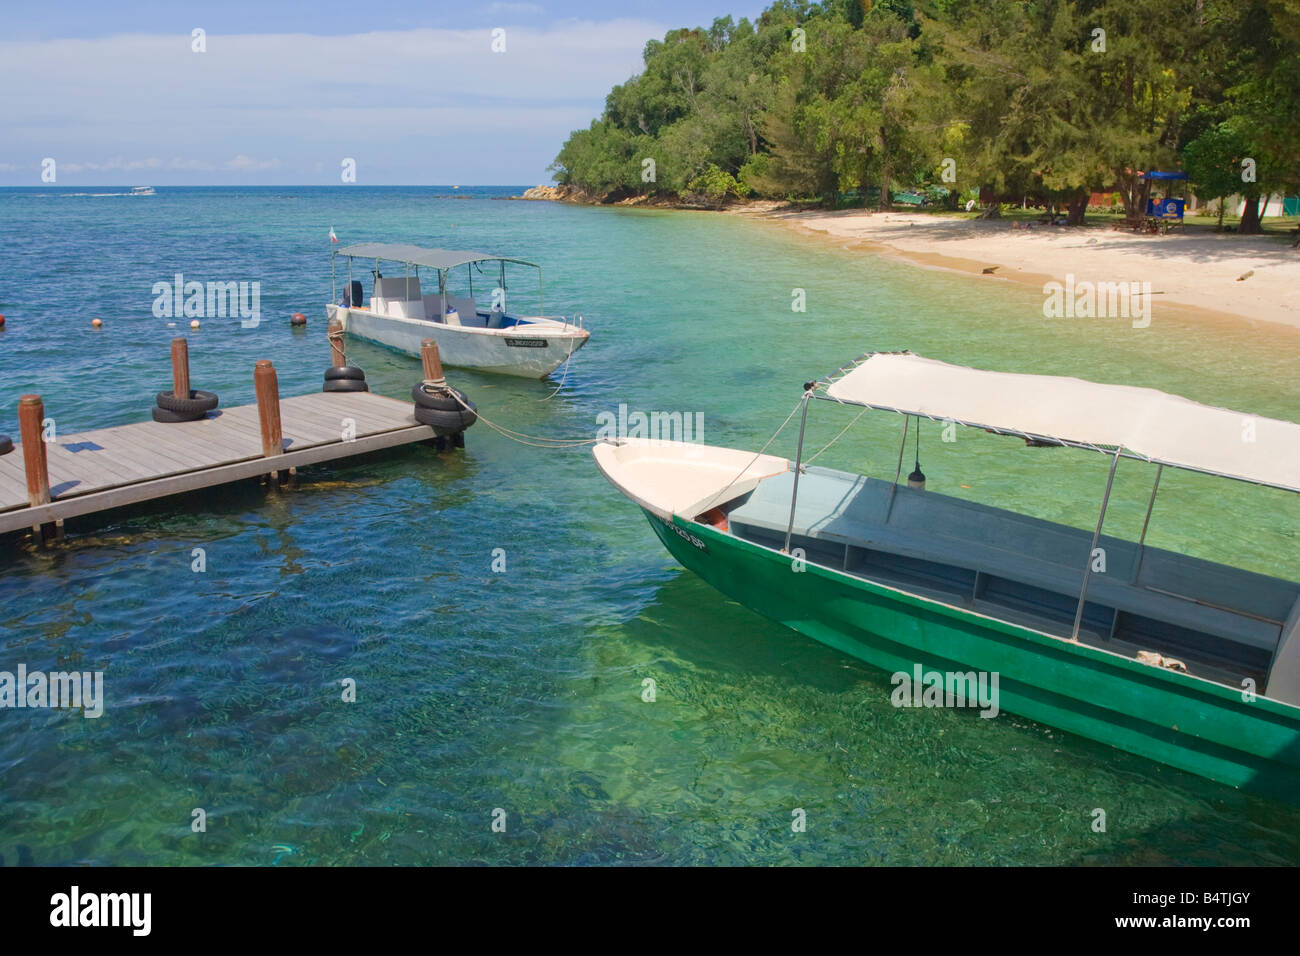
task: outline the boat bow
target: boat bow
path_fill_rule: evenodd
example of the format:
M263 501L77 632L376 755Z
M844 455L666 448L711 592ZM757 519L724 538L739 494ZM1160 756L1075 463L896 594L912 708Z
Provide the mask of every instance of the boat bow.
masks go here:
M675 514L691 519L718 505L752 491L764 479L788 472L791 463L786 458L747 451L681 442L626 438L595 445L594 454L598 466L607 479L640 506L667 521Z

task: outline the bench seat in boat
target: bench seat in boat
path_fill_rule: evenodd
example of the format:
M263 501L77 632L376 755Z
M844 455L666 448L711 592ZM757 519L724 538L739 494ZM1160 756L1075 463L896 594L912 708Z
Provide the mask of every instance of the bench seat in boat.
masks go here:
M898 486L890 503L891 483L810 466L800 480L794 532L814 545L833 544L842 556L840 569L906 588L909 580L955 597L966 606L1006 605L1059 622L1072 620L1092 536L1091 532L927 491ZM1133 582L1139 552L1135 543L1104 535L1098 544L1106 551L1106 572L1091 575L1083 626L1106 638L1116 634L1145 647L1165 643L1214 663L1237 664L1252 672L1264 670L1277 646L1281 626L1300 596L1300 584L1150 547L1143 549L1140 572ZM788 523L793 471L763 481L728 517L733 532L768 542L783 536ZM1228 654L1216 638L1242 646Z

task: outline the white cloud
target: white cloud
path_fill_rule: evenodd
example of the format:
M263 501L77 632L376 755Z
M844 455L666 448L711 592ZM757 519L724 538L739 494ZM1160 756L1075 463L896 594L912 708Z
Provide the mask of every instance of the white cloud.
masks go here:
M241 154L222 162L201 159L174 157L167 162L155 157L140 159L126 159L119 156L103 161L67 161L57 162L57 170L61 173L106 172L117 171L128 172L146 170L157 170L203 172L210 172L218 170L259 170L274 169L280 167L280 159L261 160ZM19 171L20 167L12 164L0 164L0 171L7 172Z
M116 157L100 162L89 161L79 162L58 162L55 156L58 171L62 173L73 173L111 171L135 171L147 169L160 169L163 165L162 161L156 158L126 160L121 157Z
M279 167L279 160L275 158L268 160L258 160L248 156L241 154L223 164L226 169L239 170L244 170L248 169L257 170L273 169Z
M334 171L341 157L352 156L372 170L387 168L403 182L431 180L399 172L436 166L446 172L432 181L474 181L489 148L498 169L509 154L522 182L539 175L572 129L585 126L600 110L609 88L637 71L646 39L663 35L664 28L645 21L566 22L546 28L509 27L507 53L492 53L490 29L379 31L349 36L207 34L207 53L192 53L189 36L120 35L106 38L0 42L0 88L5 89L6 137L0 145L0 172L27 174L26 156L67 156L72 162L58 166L61 175L154 169L164 173L220 173L224 181L247 181L261 172L289 182L311 177L318 162Z

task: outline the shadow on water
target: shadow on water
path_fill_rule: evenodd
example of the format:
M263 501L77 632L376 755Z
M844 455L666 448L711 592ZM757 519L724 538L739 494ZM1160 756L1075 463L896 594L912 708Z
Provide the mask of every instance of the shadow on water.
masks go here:
M342 461L299 467L296 476L280 487L271 487L258 477L66 519L63 538L41 548L33 544L24 530L0 536L0 573L5 573L39 555L56 564L70 555L87 548L132 545L145 538L161 541L171 536L190 536L210 525L215 532L224 522L241 515L265 513L273 525L277 514L296 497L363 490L378 487L391 481L410 479L424 489L436 492L439 497L424 500L444 508L465 504L474 494L471 483L476 469L472 459L462 450L437 451L431 446L416 444L372 452ZM228 525L220 533L229 534Z
M635 675L654 674L662 698L691 706L704 715L691 757L739 748L733 736L758 743L771 772L752 782L761 789L785 775L784 788L794 794L835 786L844 802L818 811L836 815L835 826L854 836L839 849L858 853L861 862L954 864L1065 863L1124 864L1300 862L1300 811L1268 798L1240 791L1005 712L990 721L958 708L902 709L892 706L889 675L767 620L726 599L690 574L681 573L657 589L654 600L616 631L642 662ZM771 844L748 847L750 861L777 851ZM826 846L807 848L810 859L837 854ZM1099 808L1108 816L1105 833L1092 829ZM605 776L605 787L620 793L616 778Z
M691 573L679 572L656 590L653 602L619 628L624 638L656 654L661 662L672 659L700 671L722 672L736 677L777 678L784 682L803 684L827 693L840 693L881 674L877 670L770 620L729 599Z
M1294 866L1300 863L1300 813L1294 807L1167 769L1166 791L1181 804L1177 817L1150 824L1143 819L1148 809L1139 793L1117 793L1112 800L1098 800L1099 806L1089 812L1088 822L1095 847L1081 850L1069 863L1081 865L1185 866ZM1104 832L1096 832L1098 809L1106 811Z

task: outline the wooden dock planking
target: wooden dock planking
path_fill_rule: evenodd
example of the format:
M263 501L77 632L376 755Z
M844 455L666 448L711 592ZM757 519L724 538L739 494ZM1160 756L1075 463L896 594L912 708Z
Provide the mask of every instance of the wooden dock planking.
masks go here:
M378 417L365 406L357 408L347 415L339 415L331 403L332 393L321 393L301 397L305 400L300 407L309 415L313 414L323 422L327 422L336 432L342 430L344 418L353 417L359 426L364 422L373 426L382 425L386 419L382 416Z
M180 423L142 422L64 436L46 446L52 503L31 508L28 501L21 445L0 459L0 534L73 517L279 471L432 439L435 430L414 421L411 404L368 392L313 393L279 400L285 451L271 458L263 457L258 407L251 405L222 409L200 421ZM355 421L355 439L343 441L344 420Z
M163 459L172 463L173 467L182 468L191 467L195 464L194 449L200 447L185 440L184 436L169 434L166 442L159 441L152 437L136 431L130 426L119 426L112 428L100 430L101 441L112 441L115 445L120 444L127 449L135 449L148 456Z
M329 405L322 407L315 400L318 396L301 396L305 400L296 405L294 413L303 431L303 439L319 441L338 439L343 434L345 420L350 418L355 421L358 432L367 428L383 428L389 424L386 418L365 415L361 409L355 408L345 414L340 414L336 406ZM329 399L334 395L322 393L319 397ZM255 417L249 422L255 429L257 424Z

